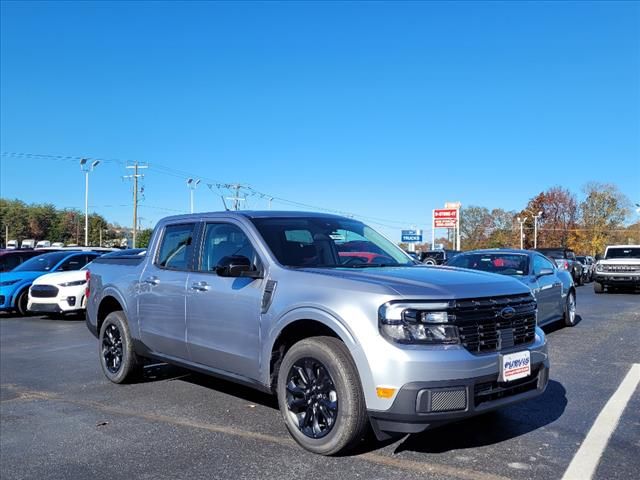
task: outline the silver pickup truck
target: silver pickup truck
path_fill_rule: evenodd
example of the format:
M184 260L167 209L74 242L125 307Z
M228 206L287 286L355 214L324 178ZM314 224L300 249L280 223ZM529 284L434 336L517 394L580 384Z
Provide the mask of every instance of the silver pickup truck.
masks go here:
M359 221L334 215L292 212L256 212L242 211L175 216L161 220L154 231L147 254L98 259L90 265L86 324L99 340L99 358L104 374L115 384L135 380L147 359L159 360L228 379L276 394L284 422L295 440L310 451L329 456L354 446L370 425L379 439L420 431L538 396L546 389L549 367L545 335L537 326L536 302L523 283L505 276L448 267L431 267L418 264L387 239Z

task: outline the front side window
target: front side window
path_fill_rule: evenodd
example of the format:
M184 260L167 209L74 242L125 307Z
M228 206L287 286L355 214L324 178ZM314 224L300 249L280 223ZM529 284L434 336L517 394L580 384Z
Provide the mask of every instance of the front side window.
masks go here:
M227 223L211 223L206 225L204 234L202 254L199 263L199 270L209 272L214 271L224 257L243 256L247 258L255 265L257 264L257 258L256 253L248 237L240 228L235 225Z
M364 224L355 220L329 217L298 217L294 218L257 218L252 221L281 265L292 267L350 267L414 265L413 261L391 242Z
M97 255L80 254L82 255L75 255L69 258L62 263L57 269L59 271L73 271L78 270L94 259Z
M190 260L193 246L193 239L195 224L182 224L178 225L170 225L165 228L156 263L159 267L163 268L179 270L188 270Z
M553 269L554 267L552 263L546 258L540 255L535 255L534 257L533 264L534 274L537 275L544 269Z

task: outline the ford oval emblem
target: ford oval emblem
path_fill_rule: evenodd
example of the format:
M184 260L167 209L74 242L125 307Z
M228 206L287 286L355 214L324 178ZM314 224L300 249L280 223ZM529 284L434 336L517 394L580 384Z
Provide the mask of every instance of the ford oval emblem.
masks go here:
M513 318L516 313L515 309L511 307L505 307L500 311L499 316L507 320Z

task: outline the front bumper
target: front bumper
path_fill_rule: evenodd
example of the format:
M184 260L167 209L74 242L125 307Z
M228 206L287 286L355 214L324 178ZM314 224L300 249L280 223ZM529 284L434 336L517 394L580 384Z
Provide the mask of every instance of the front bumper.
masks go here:
M62 310L57 303L29 303L27 309L32 312L41 313L61 313Z
M378 438L385 439L390 432L406 434L422 432L428 428L467 418L515 403L530 399L542 394L546 388L549 376L549 366L548 361L532 365L531 376L505 383L498 382L498 374L465 379L428 382L413 382L404 385L397 394L391 408L385 411L368 410L371 423Z
M596 273L594 279L595 281L604 285L636 286L640 286L640 274L636 273L625 274L609 275L605 275L601 273Z

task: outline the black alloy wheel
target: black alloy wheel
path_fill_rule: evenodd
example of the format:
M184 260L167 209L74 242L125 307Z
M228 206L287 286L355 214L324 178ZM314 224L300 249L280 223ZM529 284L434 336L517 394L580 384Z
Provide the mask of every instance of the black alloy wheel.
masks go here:
M289 412L295 419L299 431L309 438L318 439L327 435L335 425L338 414L338 398L336 388L332 378L324 365L314 358L306 357L296 361L290 369L287 376L286 391L286 402Z
M102 342L102 353L105 366L110 373L115 374L120 370L123 358L123 349L121 332L115 324L109 324L105 330Z

